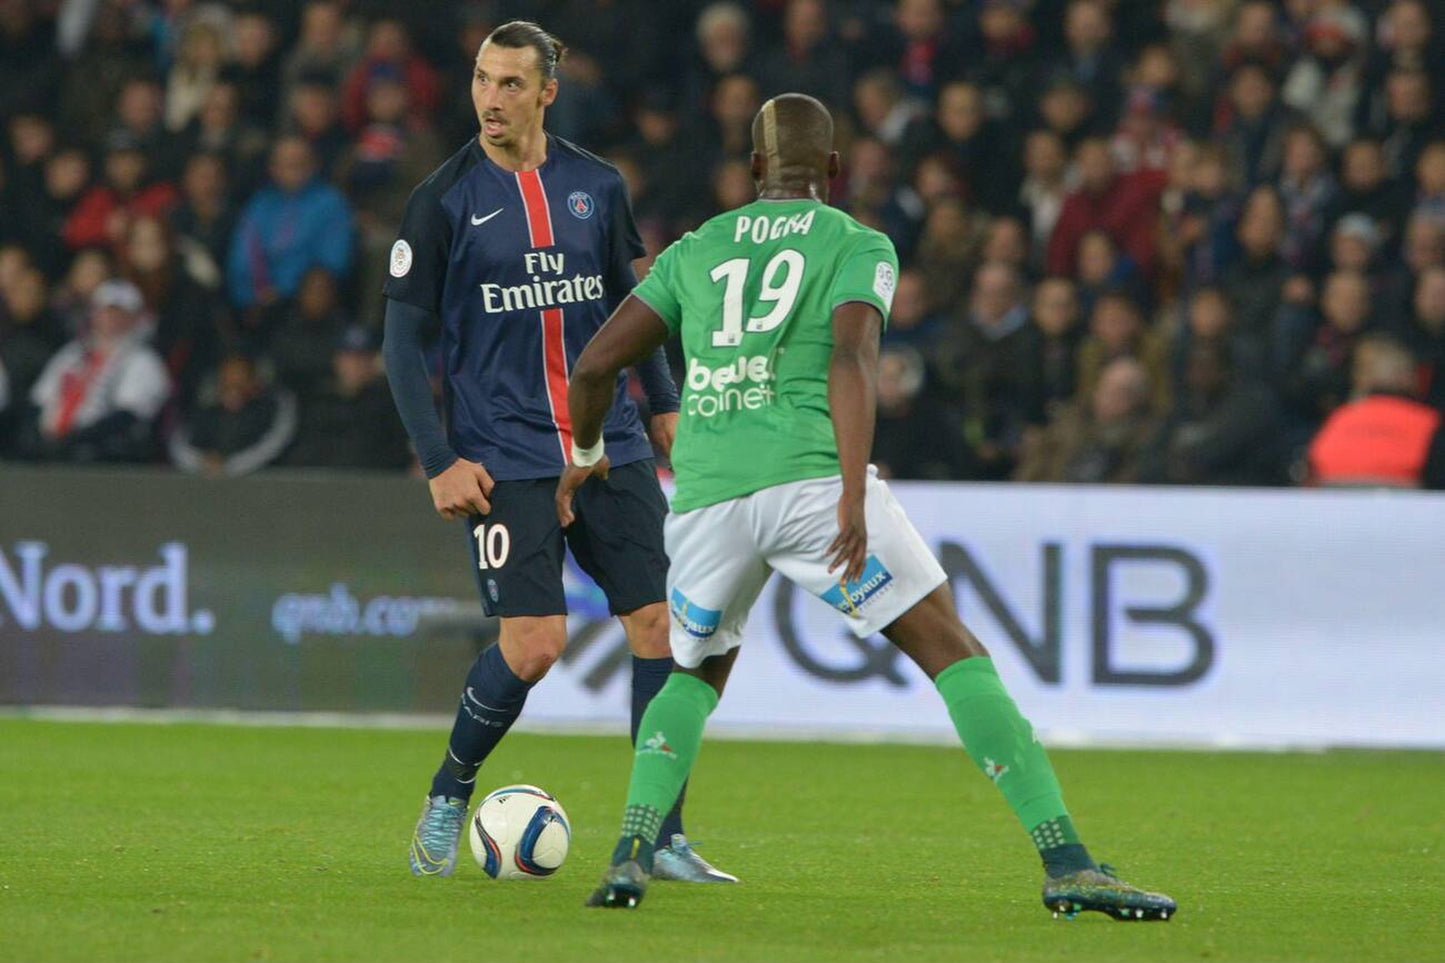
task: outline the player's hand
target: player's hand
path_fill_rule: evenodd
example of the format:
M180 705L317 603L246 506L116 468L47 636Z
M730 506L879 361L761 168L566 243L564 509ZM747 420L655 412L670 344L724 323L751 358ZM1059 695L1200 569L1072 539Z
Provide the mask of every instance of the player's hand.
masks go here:
M491 513L489 499L495 483L487 470L480 464L459 457L449 468L428 481L436 511L447 520Z
M862 575L866 563L868 540L865 513L865 498L861 495L844 494L838 504L839 533L828 548L827 552L830 557L829 572L840 571L840 579L846 583L856 582Z
M589 478L595 476L604 480L608 477L610 466L610 459L605 454L598 462L586 469L569 463L560 478L555 497L555 505L561 527L566 528L571 524L575 517L573 510L573 501L576 490Z
M677 428L678 416L676 412L652 414L649 422L648 433L651 440L662 452L666 456L670 459Z

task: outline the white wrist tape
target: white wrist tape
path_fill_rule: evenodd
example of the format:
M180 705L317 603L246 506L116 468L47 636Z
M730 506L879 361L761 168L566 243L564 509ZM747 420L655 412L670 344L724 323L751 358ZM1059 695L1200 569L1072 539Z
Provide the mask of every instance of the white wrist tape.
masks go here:
M581 468L588 468L600 461L604 454L604 440L600 435L598 441L589 448L580 448L574 438L571 447L571 464Z

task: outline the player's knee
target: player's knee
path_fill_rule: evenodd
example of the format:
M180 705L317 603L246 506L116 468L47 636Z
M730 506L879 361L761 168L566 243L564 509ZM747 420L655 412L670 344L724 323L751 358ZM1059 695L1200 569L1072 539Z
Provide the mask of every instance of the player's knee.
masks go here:
M535 682L543 678L561 656L565 648L567 640L565 628L557 629L546 626L511 633L504 648L504 653L513 672L521 679L528 682Z
M632 654L641 658L663 658L670 655L669 636L669 619L666 607L660 603L645 606L623 617Z

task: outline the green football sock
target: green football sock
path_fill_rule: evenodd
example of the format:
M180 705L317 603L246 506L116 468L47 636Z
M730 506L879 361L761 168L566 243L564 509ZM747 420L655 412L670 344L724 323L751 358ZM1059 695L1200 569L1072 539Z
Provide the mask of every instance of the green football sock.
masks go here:
M640 722L621 839L614 853L613 864L635 858L650 872L652 851L664 814L670 811L689 775L699 749L706 720L718 703L718 693L707 683L695 676L675 671L649 704Z
M982 772L991 779L1035 843L1051 872L1092 866L1065 807L1060 786L1046 753L1000 679L990 657L970 657L951 664L934 679L952 720L969 756Z

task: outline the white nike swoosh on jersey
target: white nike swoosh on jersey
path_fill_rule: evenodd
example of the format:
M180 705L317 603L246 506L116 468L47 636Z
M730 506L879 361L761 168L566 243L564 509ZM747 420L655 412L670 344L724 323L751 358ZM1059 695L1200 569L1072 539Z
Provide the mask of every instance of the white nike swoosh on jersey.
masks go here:
M471 222L473 226L478 226L497 216L503 209L500 208L490 214L483 217L471 216Z

